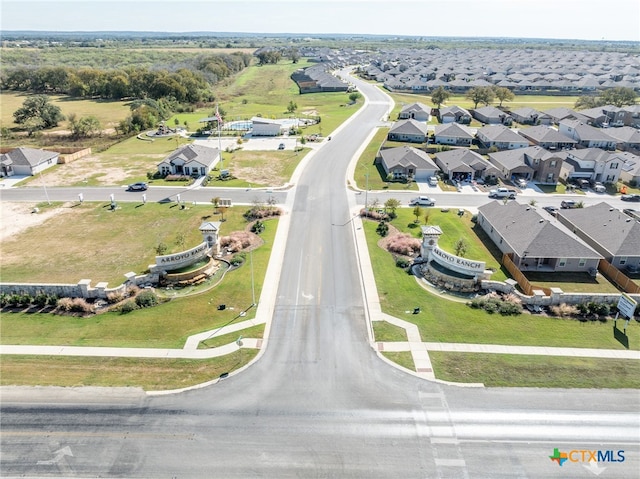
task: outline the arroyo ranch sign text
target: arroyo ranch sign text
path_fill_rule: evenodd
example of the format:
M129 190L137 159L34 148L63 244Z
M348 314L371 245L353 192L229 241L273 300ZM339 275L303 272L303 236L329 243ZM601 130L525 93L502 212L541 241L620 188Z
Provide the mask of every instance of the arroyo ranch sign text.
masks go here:
M484 272L485 268L485 262L475 261L453 255L442 250L436 246L432 250L432 259L451 270L459 272L467 275L474 276Z
M199 245L191 249L181 252L173 254L160 256L156 256L156 265L164 269L177 269L197 262L207 255L209 248L206 242L204 242Z

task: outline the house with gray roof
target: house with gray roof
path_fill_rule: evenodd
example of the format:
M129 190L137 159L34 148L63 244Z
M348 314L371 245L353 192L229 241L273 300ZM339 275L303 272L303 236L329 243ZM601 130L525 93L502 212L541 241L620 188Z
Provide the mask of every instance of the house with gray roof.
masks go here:
M219 149L197 144L189 144L181 147L175 150L167 157L162 162L157 165L158 171L163 176L171 174L198 177L207 175L214 167L219 162L221 157Z
M557 219L599 253L609 262L618 269L636 271L640 269L640 221L633 219L605 202L584 208L558 210Z
M612 156L622 161L620 176L620 180L636 186L640 185L640 156L630 152L615 152Z
M578 113L571 109L564 107L551 108L553 109L544 110L543 113L549 116L552 120L555 125L559 124L561 120L568 119L576 119L579 117Z
M40 172L57 164L60 154L57 152L39 149L23 147L19 147L0 155L0 177L6 177L16 175L32 176Z
M417 102L412 104L406 105L402 108L398 116L399 119L413 119L419 121L428 122L431 118L431 107L419 102Z
M387 137L388 140L393 141L420 143L425 143L427 139L428 133L427 124L419 122L413 119L409 119L407 120L396 121L389 131Z
M564 158L560 175L564 180L579 179L584 179L595 182L610 183L616 183L619 179L623 164L622 160L608 152L598 148L586 148L559 152Z
M589 125L579 120L572 120L566 119L559 122L559 132L576 140L578 144L586 148L601 148L607 150L615 150L617 141L602 130Z
M426 152L409 146L398 147L380 150L380 154L377 161L382 167L386 175L392 174L394 180L405 180L412 177L415 181L427 181L430 177L435 175L438 168L434 162Z
M511 259L521 271L550 272L582 272L595 274L602 255L557 220L546 213L541 213L534 207L513 201L507 202L493 201L478 208L478 224L487 234L502 253L511 254Z
M532 146L527 148L490 153L488 156L490 162L500 170L502 178L514 181L520 178L527 180L533 180L540 183L551 184L555 184L560 176L563 161L563 157L555 152L550 152L539 146Z
M607 134L616 140L616 149L623 150L640 150L640 132L638 129L628 126L624 126L617 128L611 128L607 129Z
M606 105L593 108L581 110L577 112L585 118L586 118L585 123L597 127L609 126L610 127L619 127L631 124L631 114L624 109L611 105Z
M441 144L457 146L463 146L470 147L472 143L474 136L469 128L463 125L456 123L447 123L449 124L436 125L434 131L434 140L436 144Z
M532 125L551 125L553 121L550 115L541 112L535 109L527 107L522 107L509 112L510 116L517 122L521 124Z
M555 129L544 125L540 125L527 128L519 129L517 133L532 143L548 150L558 150L574 148L577 143L577 141L562 134Z
M442 152L436 153L435 158L436 165L442 170L447 178L454 181L471 181L481 179L487 181L492 181L497 179L500 175L500 171L475 151L464 148L460 148Z
M472 116L469 111L459 106L454 105L449 107L441 107L439 111L439 121L443 124L454 122L462 124L470 124L472 120Z
M472 110L472 115L474 118L482 123L490 125L502 125L500 124L508 125L511 123L512 119L507 113L493 106L485 106L480 108Z
M512 130L503 125L492 125L483 127L477 130L476 136L485 148L495 147L500 150L523 148L529 147L529 141Z

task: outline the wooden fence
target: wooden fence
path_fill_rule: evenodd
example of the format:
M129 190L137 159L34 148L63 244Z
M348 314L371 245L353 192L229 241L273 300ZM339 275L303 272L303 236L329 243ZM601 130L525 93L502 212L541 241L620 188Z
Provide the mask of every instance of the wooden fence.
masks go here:
M598 266L598 270L610 281L627 293L636 294L640 294L640 286L637 284L623 273L604 259L601 259Z
M546 296L550 296L551 292L549 288L533 285L519 269L511 259L512 253L504 253L502 259L502 263L512 277L518 284L523 293L529 296L532 296L534 290L542 290Z

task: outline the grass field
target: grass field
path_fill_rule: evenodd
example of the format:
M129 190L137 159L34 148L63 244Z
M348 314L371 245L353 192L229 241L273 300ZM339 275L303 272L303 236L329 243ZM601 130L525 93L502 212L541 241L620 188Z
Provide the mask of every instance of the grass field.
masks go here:
M640 361L591 358L583 358L469 353L430 352L429 355L436 375L439 379L456 382L475 383L479 382L492 387L543 387L566 388L640 388Z
M75 387L85 386L124 387L141 387L146 390L164 390L188 387L218 378L224 373L232 372L245 364L256 356L259 351L247 349L235 352L222 357L202 360L166 359L104 358L27 356L13 356L3 355L0 364L0 385L29 385Z
M0 322L0 339L5 344L50 344L84 346L182 348L188 336L210 329L215 329L230 322L252 318L256 309L249 309L245 318L238 315L252 304L251 278L248 259L243 266L226 274L222 282L210 290L188 297L176 298L152 308L138 310L124 315L117 312L109 312L86 318L79 318L49 314L4 313ZM260 295L277 225L277 220L268 220L266 230L261 236L265 243L254 251L252 255L256 298ZM218 310L217 305L223 303L228 307L224 310ZM60 261L57 267L64 268L65 262ZM99 263L102 257L94 257L94 262Z
M131 113L127 101L99 100L77 99L61 95L49 95L50 102L55 105L61 108L63 114L67 117L74 112L78 117L89 116L95 116L100 122L103 129L112 128ZM25 99L33 95L20 92L3 91L0 95L0 127L15 128L21 128L21 126L14 123L13 112L20 108ZM46 131L56 131L68 129L68 121L62 121L58 127Z
M372 322L375 340L379 342L402 342L407 341L407 337L406 330L385 321L376 321Z
M416 282L415 278L396 267L392 255L377 246L379 236L374 232L378 223L366 221L364 226L382 308L384 312L416 324L424 341L543 346L620 349L624 347L613 338L612 321L603 322L593 321L586 322L525 314L513 317L506 317L473 309L462 303L453 302L434 295L421 288ZM631 349L640 350L640 323L634 322L629 325L627 332ZM414 307L421 307L421 313L417 315L410 314Z

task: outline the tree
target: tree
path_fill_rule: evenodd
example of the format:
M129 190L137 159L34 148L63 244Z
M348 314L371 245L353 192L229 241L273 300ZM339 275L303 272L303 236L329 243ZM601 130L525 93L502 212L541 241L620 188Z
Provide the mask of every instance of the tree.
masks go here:
M432 93L431 100L438 109L441 107L442 103L444 103L450 98L450 93L440 86Z
M395 218L396 214L396 210L400 205L401 204L399 200L392 198L387 199L384 204L385 209L389 214L390 216Z
M413 210L413 214L416 218L415 223L419 223L419 220L422 215L422 208L419 206L415 206Z
M69 129L70 127L72 137L76 139L87 138L101 131L101 126L99 120L94 116L92 116L77 118L75 114L69 114Z
M456 256L464 257L467 251L468 247L468 246L466 242L463 238L460 238L455 244L454 249Z
M158 256L162 256L163 255L168 251L168 246L163 242L161 242L156 246L155 251Z
M349 98L352 103L356 103L358 99L360 99L362 95L358 92L353 92L349 94Z
M494 87L493 92L496 98L500 101L499 106L502 107L503 101L512 101L515 97L514 93L509 89L505 87Z
M41 129L51 128L57 126L59 122L65 119L64 115L59 107L50 103L49 98L45 95L36 95L26 99L23 103L22 107L15 111L13 115L16 123L28 125L30 132Z
M465 96L474 103L474 109L476 109L478 104L481 103L487 105L493 101L494 97L493 87L476 87L469 89Z
M389 228L386 222L384 221L380 221L377 227L376 231L380 236L385 237L387 236Z
M614 88L605 90L600 94L601 105L611 104L617 107L621 107L627 105L634 105L637 96L635 92L632 88L624 87L616 87Z
M300 58L300 54L298 49L295 47L290 47L287 51L287 56L294 64L298 62Z
M598 99L593 96L580 96L574 104L574 109L586 109L593 108L598 106Z
M287 110L288 113L292 113L296 111L297 109L298 108L296 103L292 100L288 103Z
M423 217L424 221L424 223L426 226L429 222L430 221L431 211L427 209Z

